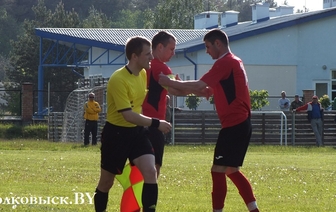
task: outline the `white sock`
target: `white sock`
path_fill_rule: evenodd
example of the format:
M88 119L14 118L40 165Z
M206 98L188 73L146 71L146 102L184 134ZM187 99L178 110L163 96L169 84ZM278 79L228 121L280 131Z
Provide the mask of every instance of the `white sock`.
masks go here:
M249 211L251 211L257 208L258 208L255 200L254 202L250 202L247 206Z

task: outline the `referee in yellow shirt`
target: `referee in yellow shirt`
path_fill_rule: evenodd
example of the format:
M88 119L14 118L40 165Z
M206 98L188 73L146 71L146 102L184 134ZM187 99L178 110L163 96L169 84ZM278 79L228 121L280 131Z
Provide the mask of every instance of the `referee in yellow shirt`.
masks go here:
M139 169L144 179L142 194L142 198L143 212L155 212L158 197L157 174L155 166L155 158L152 146L147 136L148 130L145 128L149 126L156 128L162 132L166 133L170 131L171 125L166 121L142 115L142 106L147 92L146 88L147 82L146 69L150 67L150 62L153 58L151 51L151 44L148 39L141 37L134 37L129 39L126 44L125 51L128 62L127 64L114 72L111 76L108 83L106 96L107 102L107 113L106 122L102 132L101 145L101 164L100 177L94 198L95 211L98 212L106 211L108 199L108 194L113 184L115 176L121 174L127 160L128 160Z
M101 112L101 108L99 104L99 103L94 100L95 96L95 94L91 92L88 96L88 100L84 105L84 117L85 121L84 138L84 145L89 145L89 136L91 132L92 138L92 145L97 145L97 129L99 116L98 113Z

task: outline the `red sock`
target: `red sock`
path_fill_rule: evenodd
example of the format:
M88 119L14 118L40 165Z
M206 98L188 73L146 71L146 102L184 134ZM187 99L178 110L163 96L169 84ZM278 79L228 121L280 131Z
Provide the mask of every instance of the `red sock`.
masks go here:
M251 184L250 183L246 177L239 171L238 171L228 175L228 176L235 185L239 191L239 192L245 203L247 205L252 202L256 201L256 200L253 193Z
M213 209L221 209L224 207L224 203L227 191L226 177L225 173L215 172L211 172L213 185L212 196L212 203Z

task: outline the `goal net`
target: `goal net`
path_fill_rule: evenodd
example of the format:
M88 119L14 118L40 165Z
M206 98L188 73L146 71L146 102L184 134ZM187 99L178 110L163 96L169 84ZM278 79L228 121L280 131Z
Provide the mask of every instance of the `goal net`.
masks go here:
M71 142L83 142L84 137L84 133L85 121L83 115L84 115L84 111L83 107L88 98L88 94L102 88L103 87L99 87L87 88L79 88L71 92L67 99L64 112L62 132L61 141L66 142L64 141Z

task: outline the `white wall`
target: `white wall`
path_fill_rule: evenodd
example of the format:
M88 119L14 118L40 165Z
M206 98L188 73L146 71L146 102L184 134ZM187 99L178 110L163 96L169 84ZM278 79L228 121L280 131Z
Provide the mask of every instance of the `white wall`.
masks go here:
M230 43L231 51L235 54L242 59L245 65L297 65L298 45L298 38L297 29L294 27L284 29L266 33L259 35L231 42Z
M300 50L298 53L298 73L297 90L301 91L304 89L315 89L313 81L330 81L331 77L330 71L336 68L336 42L335 38L336 32L336 17L331 17L326 19L321 20L317 20L308 24L303 24L298 28L299 36L299 41L298 47ZM324 70L322 65L326 65L327 68ZM330 96L330 88L328 94Z
M281 91L286 91L288 95L296 95L296 66L275 66L249 65L245 65L246 72L249 80L249 85L250 89L255 90L267 90L269 93L269 95L280 95Z

